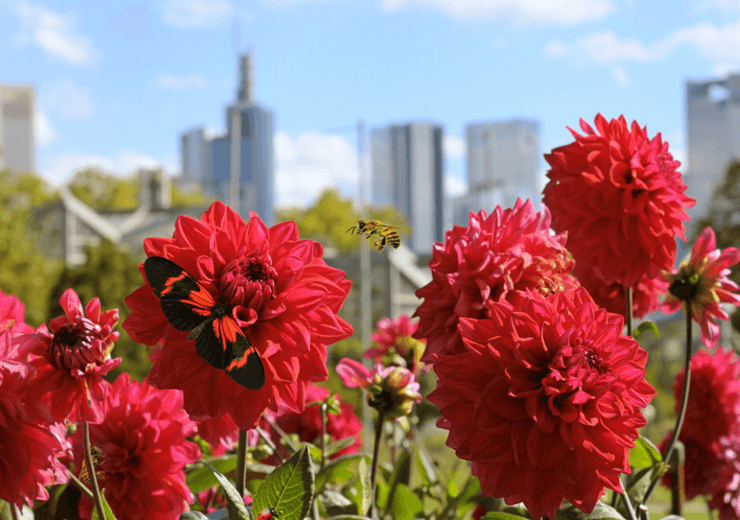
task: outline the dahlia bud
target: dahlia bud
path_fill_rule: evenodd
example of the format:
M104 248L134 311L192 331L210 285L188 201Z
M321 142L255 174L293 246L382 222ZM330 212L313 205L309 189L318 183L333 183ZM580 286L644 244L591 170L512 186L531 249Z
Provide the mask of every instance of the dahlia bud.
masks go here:
M397 419L410 413L414 402L420 402L419 385L413 373L404 367L394 366L385 367L376 363L373 374L364 366L358 362L344 357L337 366L337 373L348 388L361 387L368 391L368 404L377 410L387 418Z

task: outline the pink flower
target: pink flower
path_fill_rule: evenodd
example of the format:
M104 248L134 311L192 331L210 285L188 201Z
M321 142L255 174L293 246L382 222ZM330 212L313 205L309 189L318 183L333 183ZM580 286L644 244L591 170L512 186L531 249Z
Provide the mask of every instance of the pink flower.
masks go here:
M418 327L418 323L404 314L395 319L381 318L376 325L378 332L372 333L372 339L376 344L362 356L366 359L372 359L377 363L381 363L384 357L393 364L401 364L412 371L416 376L424 366L420 361L425 349L426 343L412 337Z
M213 456L221 456L226 452L232 450L238 441L238 433L239 429L229 414L225 414L220 417L200 421L196 421L198 435L209 444ZM253 435L252 430L249 430L249 436Z
M647 354L633 339L621 334L625 319L597 307L584 288L545 297L536 291L518 292L506 300L489 302L489 318L481 320L462 318L459 327L466 349L458 354L439 358L433 366L438 378L437 387L427 398L439 407L441 416L436 425L450 431L446 444L455 450L458 457L472 462L472 472L480 479L483 495L502 498L509 506L523 501L533 518L553 517L564 499L589 514L606 488L621 490L619 473L630 473L628 453L638 435L637 429L646 423L641 410L656 392L644 379Z
M363 364L349 358L342 358L335 369L340 378L348 388L360 387L368 391L368 404L379 411L386 419L397 419L410 413L414 402L420 402L419 385L416 381L413 373L406 368L395 366L384 367L378 363L374 367L374 372L370 372Z
M34 373L34 368L21 359L15 346L11 342L11 333L7 329L0 331L0 483L0 499L20 507L24 500L30 507L34 500L48 500L49 496L45 486L64 483L69 479L66 469L57 459L64 454L63 438L58 436L58 426L50 422L48 413L43 404L27 396L26 392Z
M25 306L15 295L5 294L0 290L0 331L7 330L14 334L24 334L34 332L33 328L24 323Z
M184 470L185 465L197 461L201 454L197 446L185 438L195 433L196 427L182 408L183 404L182 392L174 390L159 390L144 383L132 382L126 373L122 373L111 386L107 399L107 412L102 423L89 426L91 443L103 452L103 462L95 469L103 473L101 487L105 488L105 497L117 518L157 520L177 518L191 501L191 494L186 484ZM92 502L83 496L80 502L80 518L91 518ZM76 467L80 468L82 449L81 429L75 435L75 452L78 456Z
M447 232L444 244L435 244L430 265L432 281L417 291L416 295L424 300L414 315L420 318L415 338L427 340L427 347L421 361L432 364L435 355L454 354L465 350L457 327L460 318L482 318L486 316L486 303L489 299L496 301L507 298L511 291L531 289L547 294L576 287L577 283L570 273L574 263L565 247L566 235L550 235L550 212L544 204L540 213L535 212L531 202L518 199L514 209L502 209L499 205L489 217L482 210L477 214L471 212L467 229L457 226Z
M674 160L659 133L652 139L647 138L647 128L640 128L636 121L629 129L624 116L608 121L599 113L595 119L596 132L581 118L580 125L586 136L569 129L576 141L555 149L544 157L551 168L546 175L550 180L544 189L543 203L551 209L554 231L567 233L567 247L578 265L593 266L601 272L607 285L618 283L625 287L634 285L645 275L653 279L674 265L676 251L675 236L685 239L683 221L689 218L685 210L695 204L694 200L684 194L686 188L677 169L680 163Z
M280 399L297 412L304 408L306 386L311 382L324 380L328 377L326 346L352 335L352 327L337 315L351 287L343 272L328 266L322 259L323 249L319 243L300 239L295 222L284 222L268 228L254 212L246 225L240 216L220 202L215 202L199 220L184 216L178 218L173 238L147 238L144 244L147 255L169 258L190 273L215 297L229 303L232 317L258 352L265 370L265 385L258 391L249 390L237 384L223 370L212 367L196 352L195 341L187 339L188 332L175 329L164 316L158 299L148 283L127 297L126 302L133 311L122 325L134 340L151 346L161 341L162 347L146 380L159 388L175 388L183 390L186 411L195 419L204 420L228 413L240 429L247 430L253 427L267 407L277 410Z
M37 332L18 337L21 351L29 352L32 364L36 369L31 391L49 404L54 421L62 422L66 419L71 422L84 421L91 423L101 422L104 414L103 406L107 392L108 384L102 377L121 363L121 358L111 359L110 354L119 333L112 330L118 320L118 309L101 312L99 298L92 298L83 311L79 297L73 289L67 289L59 300L66 315L49 320L50 333L43 325Z
M740 436L736 430L731 435L720 439L718 444L719 462L721 472L714 485L708 505L710 509L718 511L719 520L740 520Z
M733 352L718 348L712 351L700 350L692 356L688 404L682 429L678 437L685 447L685 488L687 499L708 494L711 490L715 480L719 475L719 468L717 456L719 439L733 434L740 426L740 360ZM682 370L676 378L674 385L675 408L678 412L686 372ZM670 481L666 476L663 480L664 485L670 487ZM662 442L667 445L668 437Z
M663 304L662 312L671 313L678 311L685 301L690 311L693 320L701 324L701 341L711 349L716 345L720 335L720 328L714 318L728 321L729 315L720 307L721 302L740 305L740 296L734 293L740 288L728 278L730 271L729 267L737 264L740 259L740 251L733 246L722 251L716 248L715 232L708 226L703 231L693 247L690 255L682 261L677 272L664 272L665 279L670 283L669 292Z

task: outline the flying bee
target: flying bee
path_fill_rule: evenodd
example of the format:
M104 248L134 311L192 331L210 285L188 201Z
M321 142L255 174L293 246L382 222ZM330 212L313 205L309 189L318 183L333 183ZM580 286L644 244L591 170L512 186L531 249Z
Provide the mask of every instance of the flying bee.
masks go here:
M366 220L368 221L359 220L356 226L349 228L347 232L355 232L360 236L365 235L368 239L375 234L380 238L373 244L377 251L381 253L387 243L397 249L400 245L401 241L396 229L408 229L402 227L389 225L377 220Z

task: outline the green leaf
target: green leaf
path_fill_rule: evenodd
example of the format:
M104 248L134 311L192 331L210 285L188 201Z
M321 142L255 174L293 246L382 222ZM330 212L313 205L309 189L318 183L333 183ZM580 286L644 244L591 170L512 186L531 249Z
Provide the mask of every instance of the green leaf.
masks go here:
M325 457L328 459L332 455L351 445L355 442L355 436L351 436L339 440L326 446L325 447Z
M258 512L271 507L278 513L280 520L302 520L307 514L310 508L314 493L314 474L309 449L304 445L301 449L273 471L271 475L263 482L254 498L253 509Z
M555 516L555 520L626 520L617 510L599 500L591 513L585 513L574 506L570 505L557 511Z
M629 464L633 467L643 469L651 467L662 460L661 453L653 443L643 437L639 437L635 442L635 446L629 451Z
M412 520L423 510L423 506L421 500L416 494L412 492L406 484L400 483L395 487L391 509L394 520Z
M365 516L351 515L339 515L337 516L330 517L326 520L371 520L370 518Z
M359 483L360 503L359 513L364 514L369 510L372 498L372 491L370 478L367 461L369 459L362 458L359 463L358 472L359 476L358 485Z
M354 472L351 468L356 460L369 460L370 456L363 454L347 454L327 462L327 464L316 474L315 485L315 489L319 490L323 489L327 482L345 482L351 479L355 476Z
M106 500L104 495L101 490L100 496L103 508L104 520L117 520ZM97 508L93 505L91 520L100 520L98 515Z
M357 508L353 502L338 491L328 489L323 491L316 497L324 511L329 515L353 514Z
M487 512L483 517L484 520L520 520L525 517L508 513L500 512Z
M251 520L249 512L244 504L244 500L236 489L225 476L208 463L203 461L199 462L210 468L221 486L227 502L227 509L230 520Z
M411 457L410 450L404 449L399 457L394 464L393 469L388 481L389 487L389 502L384 509L387 514L390 506L395 502L394 497L395 490L397 489L400 484L408 485L410 479Z
M191 471L186 472L186 484L193 494L195 494L219 484L218 480L211 470L207 467L198 464L194 464ZM235 470L237 465L236 456L228 456L211 459L208 461L210 466L214 468L222 474L227 474Z
M432 461L421 439L417 437L415 443L417 448L416 455L417 468L424 485L429 486L438 483L438 477Z
M633 332L633 338L638 339L641 334L648 330L652 331L656 336L656 337L660 337L660 333L658 327L654 322L650 321L645 321L635 328Z

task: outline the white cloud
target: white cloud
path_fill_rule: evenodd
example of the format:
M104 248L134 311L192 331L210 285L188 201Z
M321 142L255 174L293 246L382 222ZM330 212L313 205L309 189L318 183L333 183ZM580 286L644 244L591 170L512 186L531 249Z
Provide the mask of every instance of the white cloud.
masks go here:
M721 27L707 22L676 30L668 37L649 45L634 39L621 39L610 31L593 34L571 44L567 44L557 40L547 43L544 48L545 55L552 57L566 56L579 63L585 58L592 62L603 64L612 64L632 61L640 63L647 63L663 60L682 46L693 47L698 53L711 60L721 60L725 62L737 63L740 53L740 19Z
M45 8L25 3L16 6L16 12L21 18L24 28L22 36L25 40L29 37L47 53L73 65L92 65L99 53L94 49L90 39L86 37L72 32L75 21L73 16L59 14Z
M700 12L705 11L712 8L717 8L725 13L729 13L740 10L740 0L705 0L696 5L696 10Z
M461 177L456 174L452 173L447 173L445 176L445 195L449 198L453 198L463 194L467 192L467 184Z
M57 133L51 125L44 111L39 109L36 113L35 126L37 146L44 146L54 141L57 137Z
M444 135L443 146L445 157L454 159L461 158L466 155L466 145L464 139L458 136L452 135Z
M40 94L40 100L43 105L64 118L70 120L82 120L89 119L93 114L95 110L95 105L89 91L83 87L79 86L71 80L67 79L51 85Z
M161 88L175 89L179 89L191 87L196 88L200 88L206 86L208 82L204 77L196 74L177 76L166 73L161 73L156 77L156 82Z
M175 157L169 157L163 161L148 155L128 150L122 150L115 156L111 157L86 154L65 154L59 155L49 160L47 165L41 168L41 174L50 181L57 184L62 183L72 178L76 170L87 167L96 166L108 172L125 175L144 167L164 167L167 172L174 172Z
M622 67L618 66L613 69L613 75L617 83L621 86L629 86L631 82L629 77L626 71Z
M712 68L712 73L716 76L721 77L725 77L731 74L740 74L740 61L735 62L729 62L719 63L715 64Z
M229 0L166 0L162 6L163 14L163 20L168 24L187 29L190 28L214 28L222 25L229 20L234 12L234 7Z
M420 6L439 10L457 19L468 21L477 21L483 19L502 19L524 24L547 25L573 25L587 21L600 20L616 10L610 0L381 0L381 5L384 10L393 12L413 6Z
M283 132L277 132L274 140L276 159L276 202L277 206L294 205L308 206L326 186L338 186L345 195L357 194L358 171L356 151L345 137L338 135L331 135L314 132L303 133L294 138Z

